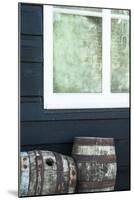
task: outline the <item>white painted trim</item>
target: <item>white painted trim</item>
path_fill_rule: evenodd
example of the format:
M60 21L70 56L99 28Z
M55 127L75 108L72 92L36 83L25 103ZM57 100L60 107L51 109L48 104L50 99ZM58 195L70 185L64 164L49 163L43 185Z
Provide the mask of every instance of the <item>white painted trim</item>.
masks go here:
M44 25L43 23L44 33L43 45L44 53L44 67L43 69L44 73L44 107L47 107L47 99L49 95L53 93L53 6L50 6L44 5L43 9Z
M127 94L112 94L112 93L108 95L102 94L91 94L83 93L77 94L67 93L69 94L61 93L56 93L58 94L53 93L52 96L48 96L47 101L47 107L44 108L51 109L75 109L84 108L82 109L91 108L118 108L129 107L129 95Z
M110 88L109 86L110 82L110 51L106 51L106 49L110 46L110 42L111 36L107 36L103 32L103 37L102 35L103 41L103 67L106 69L103 69L103 88L104 92L102 93L53 93L53 6L48 6L44 5L44 108L47 109L70 109L91 108L114 108L129 107L129 94L117 93L118 94L112 93L110 93ZM107 9L103 9L103 16L102 14L103 22L103 28L106 32L106 33L110 32L110 23L111 25L110 18L110 13ZM109 66L107 69L105 66ZM108 78L106 76L109 74ZM108 59L104 59L104 58L104 57ZM104 48L105 45L105 50Z
M98 12L85 10L81 10L78 8L77 10L72 8L69 9L65 8L59 8L55 6L54 8L53 6L53 11L55 12L67 14L80 15L85 16L89 16L102 17L103 13L102 15L102 12ZM111 14L111 17L115 19L120 19L129 20L129 16L128 15L118 14ZM109 11L111 10L109 9L104 9ZM103 8L102 10L104 10Z
M111 63L110 65L111 59L110 55L111 43L111 11L108 9L103 9L102 27L102 92L105 94L109 94L110 92L111 86L110 86L111 81L110 77L111 77L110 73L110 69L111 65L110 67Z
M71 9L63 8L58 8L54 7L54 12L62 13L67 14L80 15L85 16L89 16L102 17L102 13L100 12L95 12L93 11L94 12L90 11L84 10L79 10L79 8L76 10L77 9L73 9L69 8Z

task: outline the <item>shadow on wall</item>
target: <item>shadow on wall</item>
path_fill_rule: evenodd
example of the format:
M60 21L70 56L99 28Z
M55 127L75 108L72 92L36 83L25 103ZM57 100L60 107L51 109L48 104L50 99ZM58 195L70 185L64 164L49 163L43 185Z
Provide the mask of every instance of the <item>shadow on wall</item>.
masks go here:
M7 192L13 196L18 197L18 191L16 190L10 190Z

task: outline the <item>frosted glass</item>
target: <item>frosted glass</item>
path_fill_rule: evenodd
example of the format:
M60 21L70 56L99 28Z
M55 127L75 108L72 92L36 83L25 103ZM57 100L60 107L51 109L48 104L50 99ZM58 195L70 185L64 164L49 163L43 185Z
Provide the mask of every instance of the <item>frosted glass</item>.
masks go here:
M129 15L129 10L121 10L115 9L117 10L111 10L111 13L114 14L118 14Z
M112 79L111 89L113 93L119 92L117 93L124 93L129 91L129 21L125 20L117 19L112 19L112 36L111 55L112 74L111 80Z
M68 14L54 13L54 20L53 24L54 32L53 57L54 55L53 64L53 84L54 92L59 93L80 93L84 92L95 93L100 93L102 90L102 30L102 19L97 17L90 17L74 15Z

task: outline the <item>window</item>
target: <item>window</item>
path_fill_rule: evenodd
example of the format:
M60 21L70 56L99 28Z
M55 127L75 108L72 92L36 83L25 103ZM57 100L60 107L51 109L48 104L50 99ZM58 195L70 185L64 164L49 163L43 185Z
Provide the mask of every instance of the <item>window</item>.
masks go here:
M44 8L44 108L51 109L64 109L87 108L106 108L129 107L129 10L118 10L104 9L57 6L45 5Z

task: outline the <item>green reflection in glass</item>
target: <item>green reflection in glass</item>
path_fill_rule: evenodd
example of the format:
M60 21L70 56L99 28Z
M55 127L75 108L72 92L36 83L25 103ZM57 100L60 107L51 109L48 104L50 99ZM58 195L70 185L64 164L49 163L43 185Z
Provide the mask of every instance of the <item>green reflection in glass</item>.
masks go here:
M101 93L102 81L102 19L97 17L90 17L82 16L67 14L54 13L54 21L53 25L54 31L54 40L53 53L54 57L53 76L53 84L54 92L59 93L79 93L83 92L96 93Z
M114 93L127 93L129 90L129 21L125 20L117 19L112 19L112 35L111 54L111 59L112 71L112 75L111 79L112 79L111 87L111 91Z
M121 10L115 9L117 10L111 10L112 15L113 14L116 14L129 15L129 10Z

